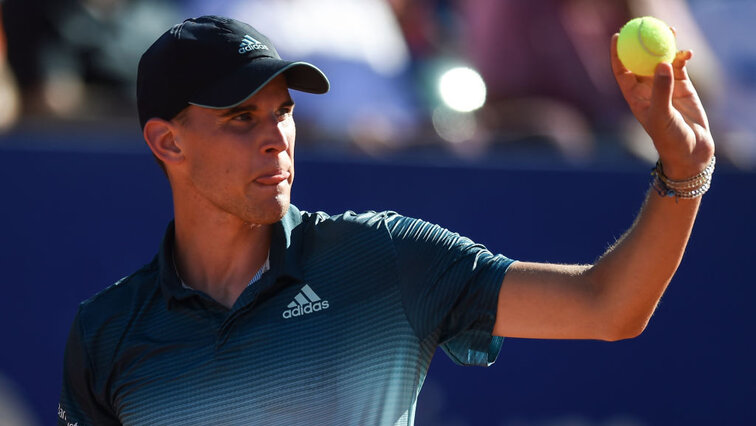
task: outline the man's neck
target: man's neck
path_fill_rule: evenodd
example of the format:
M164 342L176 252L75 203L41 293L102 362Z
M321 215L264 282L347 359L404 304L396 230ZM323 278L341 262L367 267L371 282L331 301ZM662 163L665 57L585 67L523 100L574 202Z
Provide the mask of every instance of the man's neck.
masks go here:
M231 308L239 296L256 273L264 264L267 259L271 241L272 225L252 225L231 217L224 220L202 220L177 214L175 220L174 257L178 274L187 286L204 292L227 308Z

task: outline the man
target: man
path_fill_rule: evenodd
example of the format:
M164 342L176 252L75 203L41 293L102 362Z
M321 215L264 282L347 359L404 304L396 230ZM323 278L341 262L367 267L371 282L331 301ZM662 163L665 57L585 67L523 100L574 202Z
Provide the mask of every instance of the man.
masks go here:
M214 16L187 20L168 31L144 54L139 66L138 107L145 140L167 174L173 193L175 217L153 262L80 305L66 348L63 389L58 411L61 424L412 424L417 396L436 347L441 346L456 363L486 366L495 360L504 336L619 340L641 333L680 261L702 196L710 182L714 147L704 112L684 69L691 52L680 52L673 65L660 65L654 78L638 78L620 66L612 39L612 63L618 83L634 114L652 137L663 163L634 226L594 265L556 265L516 262L437 226L390 212L334 215L301 212L288 200L294 173L294 106L287 89L323 93L329 89L327 78L311 64L281 61L268 39L244 23Z

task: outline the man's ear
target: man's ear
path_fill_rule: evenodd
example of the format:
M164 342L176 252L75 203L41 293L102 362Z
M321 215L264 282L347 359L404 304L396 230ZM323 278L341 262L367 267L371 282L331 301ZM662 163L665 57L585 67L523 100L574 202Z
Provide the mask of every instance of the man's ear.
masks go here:
M181 162L184 158L184 154L179 144L177 144L175 134L176 128L174 123L158 118L151 118L145 125L143 132L144 139L155 156L164 163L169 164L173 164Z

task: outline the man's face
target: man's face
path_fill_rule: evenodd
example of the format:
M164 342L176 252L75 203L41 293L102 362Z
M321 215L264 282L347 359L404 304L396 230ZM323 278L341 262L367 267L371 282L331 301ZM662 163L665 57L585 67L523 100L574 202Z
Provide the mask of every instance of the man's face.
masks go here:
M174 135L185 156L185 161L175 177L182 182L181 188L187 189L192 205L196 200L197 208L207 208L229 214L251 224L270 224L279 220L289 208L291 187L294 176L294 159L295 127L292 113L294 105L290 97L284 76L278 76L245 102L234 108L219 110L190 106L185 110L184 119L174 121L176 128Z

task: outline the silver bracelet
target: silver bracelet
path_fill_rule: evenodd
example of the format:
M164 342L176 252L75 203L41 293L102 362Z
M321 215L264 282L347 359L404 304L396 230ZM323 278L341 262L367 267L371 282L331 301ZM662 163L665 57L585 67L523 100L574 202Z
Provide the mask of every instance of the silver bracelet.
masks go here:
M710 187L712 177L716 162L716 157L712 156L712 158L704 170L689 179L681 180L673 180L664 175L661 161L657 161L656 166L653 168L651 173L654 177L652 181L652 186L660 196L667 197L675 197L676 199L691 199L700 197L707 192Z

